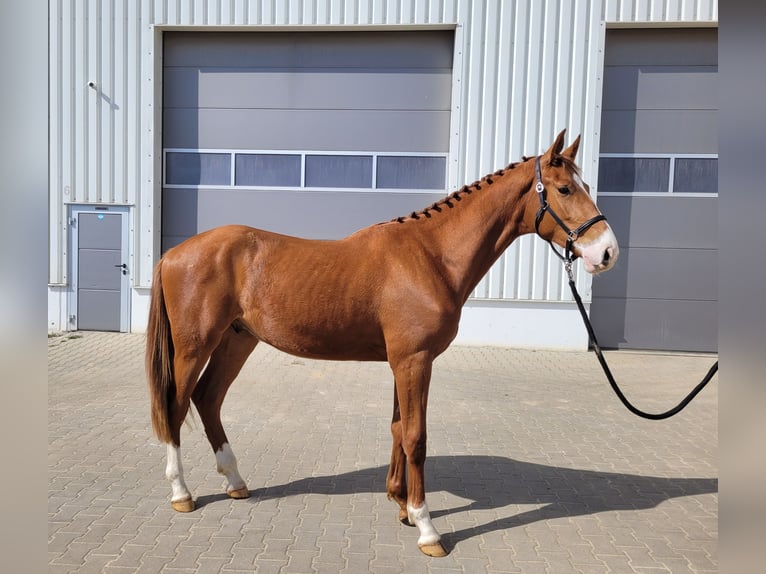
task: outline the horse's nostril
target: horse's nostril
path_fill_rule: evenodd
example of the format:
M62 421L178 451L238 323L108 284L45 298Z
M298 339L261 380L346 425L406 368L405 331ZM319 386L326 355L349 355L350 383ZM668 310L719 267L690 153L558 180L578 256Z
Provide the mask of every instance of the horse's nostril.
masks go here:
M608 247L604 252L602 263L605 265L609 263L611 257L611 253Z

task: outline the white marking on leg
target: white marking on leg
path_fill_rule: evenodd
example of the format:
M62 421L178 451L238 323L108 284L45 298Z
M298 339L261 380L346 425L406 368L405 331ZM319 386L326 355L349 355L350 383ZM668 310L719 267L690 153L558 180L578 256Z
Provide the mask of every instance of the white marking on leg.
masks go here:
M407 505L408 518L411 524L417 526L420 532L420 536L418 540L418 546L423 546L432 545L440 542L441 537L433 525L431 520L429 511L425 503L419 508L415 508L408 504Z
M236 458L229 444L225 442L215 454L217 465L217 471L225 476L228 482L226 489L227 493L247 487L238 470Z
M172 494L172 501L186 500L191 499L191 494L184 482L180 448L175 446L171 443L167 443L167 455L166 478L171 482Z

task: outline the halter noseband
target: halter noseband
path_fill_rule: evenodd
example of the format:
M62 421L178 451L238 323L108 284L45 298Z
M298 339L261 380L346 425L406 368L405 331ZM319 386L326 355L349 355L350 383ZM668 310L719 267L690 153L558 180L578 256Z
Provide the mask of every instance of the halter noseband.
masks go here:
M545 213L548 212L567 235L567 240L565 246L565 254L563 255L559 252L550 240L546 240L549 244L557 256L570 268L574 259L572 248L573 244L583 232L599 221L606 221L606 217L602 214L599 214L586 221L575 229L571 231L550 206L545 196L545 187L542 180L540 160L540 156L537 156L535 162L536 182L535 189L538 195L540 206L536 214L535 223L535 231L541 237L539 230L539 225Z

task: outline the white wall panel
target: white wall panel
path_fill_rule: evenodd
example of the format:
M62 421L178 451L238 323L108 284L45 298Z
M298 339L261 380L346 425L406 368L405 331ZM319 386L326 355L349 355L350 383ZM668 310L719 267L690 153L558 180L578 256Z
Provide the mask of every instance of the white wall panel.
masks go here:
M50 252L48 266L49 283L63 283L66 279L66 272L62 265L66 259L66 249L65 235L67 227L63 202L64 190L63 183L67 170L63 163L63 140L71 131L69 114L53 113L53 105L60 105L63 99L63 78L67 75L69 67L63 58L62 46L67 35L56 6L52 6L49 12L49 44L50 48L49 79L49 101L51 106L49 124L49 230ZM48 312L59 319L54 319L54 325L59 321L62 313Z
M602 18L607 23L695 23L718 22L718 0L604 0Z
M67 255L67 204L134 204L141 186L140 169L141 128L144 112L141 100L141 39L143 30L140 26L142 6L130 0L115 0L98 2L50 2L50 124L52 128L50 142L50 187L51 211L62 222L51 229L50 283L59 284L68 282Z
M596 81L597 67L591 62L598 57L600 3L551 0L547 2L466 2L461 4L460 23L464 27L462 91L460 97L460 146L457 181L468 183L525 155L541 153L551 144L558 131L567 127L570 141L580 132L584 138L580 161L585 164L585 180L594 180L587 166L596 148L596 133L585 131L586 126L593 126L596 93L588 86ZM476 288L474 298L560 301L570 299L560 262L550 254L548 245L532 237L523 237L515 243ZM588 292L589 280L584 277L578 280L584 292Z

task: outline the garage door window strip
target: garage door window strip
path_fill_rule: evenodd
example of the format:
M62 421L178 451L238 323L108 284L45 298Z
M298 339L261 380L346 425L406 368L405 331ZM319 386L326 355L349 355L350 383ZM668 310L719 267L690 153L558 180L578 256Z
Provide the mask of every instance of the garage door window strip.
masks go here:
M714 154L630 154L606 153L600 155L598 179L598 195L619 196L631 195L652 196L682 195L688 197L717 197L718 189L718 156Z
M416 190L445 190L446 183L447 153L299 151L227 150L197 150L169 148L164 151L164 169L163 180L165 186L183 188L215 187L255 189L275 189L294 190L298 189L381 190L401 191Z

